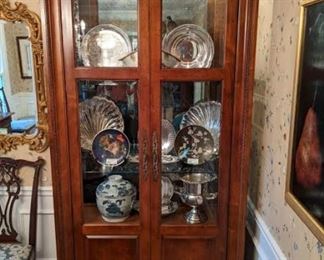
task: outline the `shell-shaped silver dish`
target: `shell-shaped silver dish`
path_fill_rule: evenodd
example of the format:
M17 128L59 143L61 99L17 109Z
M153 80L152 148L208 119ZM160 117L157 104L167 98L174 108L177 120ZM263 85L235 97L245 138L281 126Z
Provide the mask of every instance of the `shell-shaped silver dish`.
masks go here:
M219 142L221 123L221 103L214 101L208 101L206 102L202 102L190 108L184 115L180 124L180 129L192 125L198 125L202 126L208 130L212 134L214 142L214 151L217 155L219 151Z
M167 120L163 119L161 123L162 131L161 130L162 134L161 143L162 154L166 154L165 155L171 152L174 146L175 139L176 137L176 133L174 128L172 124Z
M120 131L124 131L124 123L122 115L118 107L114 102L103 97L95 96L94 98L88 99L84 101L79 104L80 128L80 139L82 148L91 151L92 149L92 144L93 140L97 133L105 129L115 129Z

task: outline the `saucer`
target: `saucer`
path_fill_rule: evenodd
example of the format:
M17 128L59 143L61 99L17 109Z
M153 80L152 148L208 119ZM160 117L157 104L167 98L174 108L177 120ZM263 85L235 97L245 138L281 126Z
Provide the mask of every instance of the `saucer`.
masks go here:
M162 154L162 163L164 164L168 164L175 163L180 161L179 157L177 156Z
M171 201L169 202L171 203L164 205L162 205L161 208L161 215L164 216L171 215L169 214L175 213L178 208L179 207L177 202ZM140 205L139 204L139 200L135 201L133 205L133 209L139 212Z
M175 213L178 208L178 203L173 201L170 201L170 203L166 205L162 205L161 208L161 215L164 216L171 215L169 214Z

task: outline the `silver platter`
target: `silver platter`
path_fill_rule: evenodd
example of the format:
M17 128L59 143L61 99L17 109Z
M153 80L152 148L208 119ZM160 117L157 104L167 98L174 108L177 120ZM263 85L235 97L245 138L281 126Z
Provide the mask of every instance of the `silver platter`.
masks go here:
M164 36L162 43L162 48L164 52L169 53L176 58L180 62L174 63L169 63L166 59L163 64L168 67L183 68L208 68L211 66L214 56L214 45L213 41L211 37L206 30L199 26L194 24L184 24L177 27Z
M164 164L168 164L177 163L180 159L179 160L178 156L168 155L162 154L162 163Z
M96 96L90 99L85 100L79 104L80 126L80 139L82 148L91 151L92 149L92 143L95 136L101 131L105 129L115 129L120 131L124 131L124 123L122 115L119 109L114 102L103 97Z
M174 142L176 137L176 133L174 128L172 124L167 120L163 119L161 123L162 131L161 144L162 154L166 155L167 154L171 152L174 146Z
M208 130L212 135L214 142L214 151L217 155L219 151L219 142L221 123L221 103L214 101L208 101L206 102L202 102L190 108L184 115L180 124L180 129L192 125L198 125L202 126Z
M90 30L87 33L84 37L81 44L81 55L84 66L103 67L120 67L124 66L123 62L120 59L132 51L132 46L130 40L128 36L123 30L118 27L111 24L101 24L94 27Z

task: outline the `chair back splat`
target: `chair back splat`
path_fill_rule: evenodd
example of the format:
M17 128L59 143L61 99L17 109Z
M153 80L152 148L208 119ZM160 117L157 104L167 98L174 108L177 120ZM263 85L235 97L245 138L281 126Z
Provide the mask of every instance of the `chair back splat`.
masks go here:
M13 213L14 205L19 196L21 189L21 179L19 175L20 169L24 167L30 167L34 169L34 173L30 209L29 238L29 245L35 247L36 242L36 238L37 208L37 201L39 177L41 168L45 162L43 159L39 158L37 161L33 162L25 160L14 160L16 159L2 157L0 160L0 186L5 188L4 192L5 192L7 196L0 196L4 198L0 205L0 242L10 243L17 242L17 232L13 225Z

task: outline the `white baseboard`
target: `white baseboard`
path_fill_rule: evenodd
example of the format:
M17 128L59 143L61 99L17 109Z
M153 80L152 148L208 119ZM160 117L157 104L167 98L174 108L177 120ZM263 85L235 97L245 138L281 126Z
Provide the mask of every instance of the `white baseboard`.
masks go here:
M254 260L285 260L287 259L283 253L275 240L271 234L266 224L257 210L254 206L249 197L248 199L247 229L253 241L256 251L256 255L254 256Z

